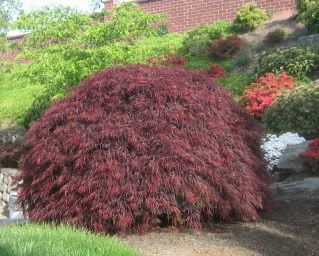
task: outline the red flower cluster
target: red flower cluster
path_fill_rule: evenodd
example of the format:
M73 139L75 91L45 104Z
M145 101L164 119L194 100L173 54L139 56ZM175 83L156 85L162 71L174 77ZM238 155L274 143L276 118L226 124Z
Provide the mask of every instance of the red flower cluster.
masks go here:
M282 73L277 75L269 73L261 77L257 78L256 82L251 84L244 92L242 99L242 104L245 109L249 113L253 115L257 118L261 118L266 108L272 105L276 98L279 93L286 89L290 89L294 87L295 81L293 77L285 73Z
M269 204L269 185L265 165L260 148L260 129L255 119L248 115L233 100L231 95L202 73L177 67L173 68L138 66L105 69L87 79L67 97L55 102L27 132L26 141L27 150L21 162L20 190L20 199L31 221L50 221L74 224L100 232L114 233L118 231L145 230L162 225L177 225L197 229L207 222L218 220L253 220L258 218L260 210L264 210Z
M243 48L244 45L242 39L236 35L233 35L223 39L214 40L210 48L210 54L213 58L218 59L228 59L234 56L239 50Z
M310 142L309 147L306 151L301 154L301 155L310 166L312 166L314 171L319 172L319 137Z
M156 65L169 66L181 66L187 64L188 60L183 56L177 55L170 55L165 57L161 56L153 57L149 59L148 60L148 64L152 66Z
M209 69L207 73L208 73L208 77L213 78L219 78L224 77L228 74L227 73L222 66L221 66L217 64L215 65L214 65Z

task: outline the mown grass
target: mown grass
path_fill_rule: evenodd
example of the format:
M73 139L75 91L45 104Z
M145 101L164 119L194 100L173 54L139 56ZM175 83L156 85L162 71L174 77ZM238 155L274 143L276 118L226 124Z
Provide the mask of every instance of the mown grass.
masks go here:
M87 231L79 230L69 226L60 226L40 225L26 224L28 225L16 226L11 226L0 228L0 255L3 256L138 256L138 253L115 238L93 234Z
M255 77L253 73L248 73L242 72L244 73L234 72L230 72L226 77L222 78L220 78L217 80L219 84L223 86L227 89L232 92L236 100L238 101L243 94L245 88L253 82Z
M7 72L0 72L0 123L6 121L19 124L27 110L31 107L34 100L36 96L40 95L44 91L44 86L37 84L31 84L27 80L22 78L18 76L18 70L14 70Z

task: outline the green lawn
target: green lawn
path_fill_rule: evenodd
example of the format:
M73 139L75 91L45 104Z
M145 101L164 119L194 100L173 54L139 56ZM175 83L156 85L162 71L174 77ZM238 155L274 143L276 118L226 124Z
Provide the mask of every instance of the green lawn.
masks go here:
M45 87L37 84L30 84L27 80L23 79L17 77L17 73L13 71L10 73L0 73L0 123L7 120L11 122L18 123L20 122L28 108L32 106L33 101L35 97L41 94Z
M127 246L116 239L106 236L96 235L83 230L79 230L71 227L61 226L55 227L47 225L29 225L0 227L0 255L3 256L138 256L139 254Z

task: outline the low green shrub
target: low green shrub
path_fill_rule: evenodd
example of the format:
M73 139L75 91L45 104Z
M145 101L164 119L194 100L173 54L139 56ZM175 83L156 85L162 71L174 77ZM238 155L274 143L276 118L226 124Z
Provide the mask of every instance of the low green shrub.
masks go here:
M265 12L265 11L257 7L257 5L253 3L248 3L244 5L243 5L237 13L236 16L234 24L235 25L235 29L241 32L247 32L255 29L260 25L265 22L268 18L268 17Z
M278 97L274 104L268 108L264 115L263 120L265 128L271 132L296 132L309 138L313 138L319 135L319 81L316 82L299 86Z
M169 33L168 29L168 25L164 23L161 23L156 30L156 35L159 36L167 35Z
M184 53L192 55L206 55L212 41L223 37L229 35L233 32L233 27L231 23L224 21L219 21L212 24L206 25L201 25L192 30L187 33L185 38L183 42L183 49Z
M222 85L230 91L232 92L235 97L236 100L239 100L247 86L249 86L252 82L254 78L254 74L249 72L245 73L231 72L228 76L221 78L218 79L218 83Z
M107 236L96 235L83 229L77 229L73 227L65 226L35 225L26 224L28 225L16 226L1 227L0 232L0 240L1 256L67 256L95 256L99 255L118 256L137 256L141 255L117 239Z
M287 32L283 29L277 29L268 33L265 39L265 43L270 46L273 46L282 42L287 38Z
M308 30L314 33L318 33L319 31L319 1L317 0L302 0L300 1L299 2L299 11L300 11L299 15L299 19L307 26Z
M257 72L258 76L262 76L266 73L280 73L284 72L295 77L300 80L305 80L309 76L314 75L319 69L319 50L315 48L295 46L291 47L285 48L279 48L273 49L267 52L258 60L257 67Z

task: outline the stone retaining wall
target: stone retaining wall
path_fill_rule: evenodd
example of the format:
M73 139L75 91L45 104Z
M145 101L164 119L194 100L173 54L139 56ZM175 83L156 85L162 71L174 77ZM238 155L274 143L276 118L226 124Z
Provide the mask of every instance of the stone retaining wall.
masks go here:
M12 178L13 177L17 174L18 170L14 169L4 168L0 168L0 208L2 208L6 214L7 211L8 213L8 209L10 194L11 190ZM0 214L4 214L2 213L0 212Z

